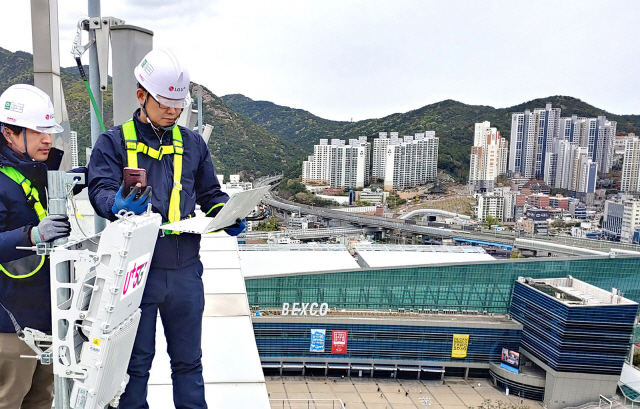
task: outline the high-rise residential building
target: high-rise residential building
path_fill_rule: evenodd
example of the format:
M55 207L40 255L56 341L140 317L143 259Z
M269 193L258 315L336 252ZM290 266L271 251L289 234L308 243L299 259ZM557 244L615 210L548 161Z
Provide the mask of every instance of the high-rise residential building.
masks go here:
M398 132L390 132L390 139L387 132L379 132L379 137L373 140L373 149L372 166L371 177L374 179L384 180L385 176L386 168L387 146L391 143L398 143Z
M598 165L589 158L587 147L577 147L571 144L570 151L570 159L569 164L564 167L564 171L569 172L567 190L583 193L594 193L597 176Z
M302 171L303 182L310 183L330 184L333 188L348 188L352 189L364 187L370 183L370 145L366 140L366 136L362 136L357 139L350 139L347 146L344 140L332 139L330 145L327 139L321 139L320 144L314 146L314 156L308 156L308 160L303 162Z
M623 192L640 192L640 138L634 137L626 140L621 179L621 186L620 190Z
M469 178L469 185L473 190L489 191L493 190L494 184L498 176L506 173L508 150L508 144L505 138L501 138L498 130L494 127L490 127L490 122L486 121L484 123L475 123L474 140L474 144L471 148Z
M522 212L524 208L524 195L520 195L516 192L511 191L507 189L496 189L492 192L478 193L475 195L477 203L474 209L474 213L479 222L485 222L487 217L491 216L495 218L500 222L508 222L513 221L518 217L522 216ZM518 196L522 196L522 202L520 208L520 216L517 216L517 212Z
M474 210L475 215L478 221L484 223L489 215L502 223L504 221L505 203L504 197L496 193L486 193L476 195L477 204Z
M623 195L622 197L605 201L604 212L602 223L603 233L610 239L628 243L632 242L634 233L640 225L640 200L632 198Z
M567 141L573 143L575 143L579 146L583 146L585 138L586 118L580 117L573 115L572 117L568 117L560 118L559 123L559 139Z
M597 179L598 164L591 160L588 152L588 148L579 146L574 142L570 142L567 140L560 139L554 141L551 152L547 153L546 167L544 178L545 183L551 187L565 189L581 193L594 193Z
M618 201L612 200L605 200L604 211L602 222L602 230L604 235L609 239L615 241L619 241L621 233L623 216L624 216L624 204Z
M514 174L519 174L524 178L529 179L533 177L534 143L536 124L535 118L529 110L526 110L522 113L516 113L512 114L510 149L509 163L508 170Z
M605 116L598 116L597 121L597 130L594 145L596 149L593 155L591 155L591 159L598 164L599 169L602 174L610 172L613 161L613 157L615 142L615 138L617 127L617 121L608 121Z
M349 145L341 145L332 150L331 160L330 183L332 188L348 188L350 189L361 188L370 183L370 170L369 163L370 145L366 141L366 137L360 137L360 139L349 139Z
M395 143L390 141L387 147L385 178L384 186L385 190L404 189L414 187L429 182L435 181L437 177L437 166L439 138L435 137L435 131L428 131L424 133L416 133L415 136L406 136L402 139L397 139Z
M71 165L72 169L77 167L79 166L78 159L78 151L77 132L75 131L70 131L70 147L71 161Z
M526 178L543 178L549 184L556 187L567 183L567 174L565 170L574 167L573 163L568 163L566 159L574 160L566 156L569 145L587 149L587 158L597 165L597 170L601 173L610 172L613 161L616 129L617 125L615 121L608 121L604 115L596 118L587 118L575 116L560 118L560 108L552 108L551 104L547 104L545 109L526 110L521 113L512 113L511 142L509 165L509 171L514 174L519 174ZM589 168L590 172L594 167Z
M527 178L542 178L545 173L546 161L546 153L551 150L552 142L559 137L561 108L552 108L552 104L547 104L544 109L525 110L524 112L512 114L511 137L511 147L509 165L509 172L518 173Z
M314 146L314 154L308 157L308 160L303 162L303 171L302 178L305 183L309 183L330 184L330 175L331 155L332 147L339 145L340 143L344 144L344 141L333 139L330 146L328 139L320 139L319 144Z
M530 111L518 112L511 115L511 156L509 160L509 172L518 173L527 178L536 178L541 179L545 173L547 154L551 149L552 142L559 137L560 129L560 108L553 108L548 103L544 109L540 108Z
M635 199L630 200L626 200L623 202L624 206L623 214L620 237L620 242L631 243L632 241L634 232L640 224L640 201Z
M571 169L573 158L573 153L578 147L577 143L571 142L567 140L561 139L554 141L551 152L547 153L546 168L544 178L545 183L551 187L557 188L568 189L570 182Z
M546 104L545 109L534 109L534 115L537 119L536 136L534 146L534 174L536 178L542 178L545 172L546 164L546 153L550 151L553 141L559 138L559 124L561 108L552 108L552 104Z

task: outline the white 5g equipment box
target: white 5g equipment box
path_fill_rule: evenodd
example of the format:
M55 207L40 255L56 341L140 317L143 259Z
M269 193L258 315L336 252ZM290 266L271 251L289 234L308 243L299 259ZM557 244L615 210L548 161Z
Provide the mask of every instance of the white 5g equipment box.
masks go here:
M103 408L108 405L116 406L128 380L126 371L131 354L141 314L139 307L143 293L161 222L160 215L148 212L142 215L124 215L117 221L108 225L102 233L98 236L54 248L50 254L53 333L52 338L52 357L55 375L72 380L69 403L72 408L83 409ZM69 271L70 279L60 279L60 271Z

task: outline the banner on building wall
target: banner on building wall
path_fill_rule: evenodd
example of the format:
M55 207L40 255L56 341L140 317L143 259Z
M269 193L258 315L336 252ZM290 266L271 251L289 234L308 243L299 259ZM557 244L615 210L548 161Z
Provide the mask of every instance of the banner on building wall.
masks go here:
M332 330L332 345L331 354L347 354L347 339L348 331L342 331Z
M325 352L325 339L326 329L311 329L310 349L309 352L321 352L319 353Z
M453 334L452 351L451 357L456 358L464 358L467 356L467 352L469 340L469 334Z

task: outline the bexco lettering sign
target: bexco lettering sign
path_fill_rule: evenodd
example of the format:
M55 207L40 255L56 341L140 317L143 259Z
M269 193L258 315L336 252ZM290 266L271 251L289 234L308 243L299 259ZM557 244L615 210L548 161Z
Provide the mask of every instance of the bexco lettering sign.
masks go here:
M319 304L314 302L315 303L283 303L282 307L282 311L281 315L289 315L290 312L292 316L307 316L305 315L318 316L316 315L325 316L327 313L329 308L327 303L323 303Z

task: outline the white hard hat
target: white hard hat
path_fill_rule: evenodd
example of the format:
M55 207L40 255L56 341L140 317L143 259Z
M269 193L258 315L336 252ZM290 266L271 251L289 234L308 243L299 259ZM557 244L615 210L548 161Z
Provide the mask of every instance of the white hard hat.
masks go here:
M192 102L189 92L190 78L188 70L180 64L177 58L171 50L167 49L157 49L148 53L136 67L134 70L134 74L139 84L161 104L176 108L187 108Z
M48 95L39 89L33 86L25 84L17 84L8 88L0 97L0 122L34 130L40 132L50 134L62 133L64 129L55 120L55 113L53 105Z

